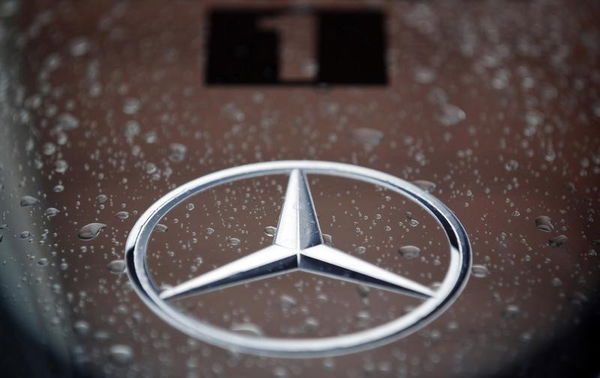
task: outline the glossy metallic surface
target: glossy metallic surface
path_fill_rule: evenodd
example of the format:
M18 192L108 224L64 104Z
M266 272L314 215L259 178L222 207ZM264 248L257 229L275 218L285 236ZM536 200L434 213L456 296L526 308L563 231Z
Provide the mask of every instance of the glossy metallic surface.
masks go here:
M471 266L471 251L466 231L455 216L438 200L413 185L398 178L373 170L346 164L316 161L283 161L251 164L214 173L185 184L164 196L146 211L138 221L130 234L126 247L130 278L141 296L157 314L174 326L191 335L233 350L290 357L322 357L371 348L390 342L423 326L437 316L451 304L464 288ZM248 337L218 329L170 308L166 301L241 284L294 271L302 271L413 296L426 301L403 316L386 324L354 334L315 339L279 339L260 337ZM269 175L275 173L289 173L288 185L273 245L167 289L160 291L148 273L146 253L149 236L160 220L176 205L214 186L250 177ZM398 192L426 209L446 231L450 248L450 264L442 284L434 291L421 284L326 245L322 235L305 173L339 176L365 181Z
M11 375L122 377L350 377L471 378L597 376L600 345L600 29L599 1L539 0L369 0L295 0L291 1L241 0L7 0L0 2L0 323L2 364L32 371ZM246 164L283 160L335 161L370 168L418 185L449 207L469 232L474 266L468 284L453 305L425 327L391 343L355 353L324 358L287 359L236 353L186 335L155 314L131 286L122 253L136 219L163 195L199 177ZM324 338L365 331L403 316L422 303L421 299L300 271L168 301L169 307L218 328L244 336L275 338ZM289 178L283 172L216 186L173 207L150 236L147 253L149 272L162 292L272 245ZM351 179L308 173L307 177L322 234L328 246L436 290L449 265L446 233L422 207L391 191ZM385 81L375 85L308 85L318 74L317 15L329 9L381 14L384 47ZM289 85L206 85L216 8L234 12L279 8L282 12L253 25L254 30L279 37L280 79Z

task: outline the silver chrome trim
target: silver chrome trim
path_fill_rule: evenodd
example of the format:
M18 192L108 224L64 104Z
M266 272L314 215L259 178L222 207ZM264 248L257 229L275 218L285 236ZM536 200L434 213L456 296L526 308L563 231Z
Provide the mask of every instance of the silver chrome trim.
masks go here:
M439 315L457 298L467 281L471 264L471 253L469 240L466 231L454 214L442 203L434 197L402 179L375 170L342 163L318 161L277 161L251 164L218 171L191 181L173 190L154 203L140 218L133 227L126 242L126 257L129 276L137 293L154 312L170 324L188 335L231 350L264 355L287 357L320 357L355 352L388 343L419 329ZM348 271L371 274L371 277L389 273L386 285L393 281L406 291L406 285L419 284L403 281L401 277L336 250L323 244L309 190L303 174L318 174L350 178L381 186L403 195L426 210L435 217L446 233L450 247L450 263L445 278L437 290L420 293L426 300L410 312L392 321L367 330L333 337L292 339L263 337L243 335L216 327L184 314L169 305L168 299L179 294L161 292L150 276L146 263L147 244L154 227L164 215L174 207L191 196L213 187L237 180L260 176L290 173L290 182L280 218L280 228L284 224L282 237L276 236L274 245L231 263L232 265L245 259L259 269L274 261L263 260L265 250L276 249L278 256L277 272L264 270L256 272L264 277L294 268L294 261L288 261L290 257L298 256L296 268L339 277L334 270L323 272L324 264L335 263L336 268L341 266ZM201 280L182 288L192 290L210 282L214 283L237 272L249 271L238 265L220 271L215 278L208 275L228 266L222 267L179 285L175 289L197 279ZM308 233L301 233L297 226L301 219L313 223ZM292 202L304 207L302 212L289 210ZM360 283L383 287L382 283L370 282L361 276ZM264 253L253 260L252 255ZM218 287L230 286L228 281ZM322 257L330 252L334 257ZM244 282L253 277L241 277ZM412 286L418 293L420 286Z

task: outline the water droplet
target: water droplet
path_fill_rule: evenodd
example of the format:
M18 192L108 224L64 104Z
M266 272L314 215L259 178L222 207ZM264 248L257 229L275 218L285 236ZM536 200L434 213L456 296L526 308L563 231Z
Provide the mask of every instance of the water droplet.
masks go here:
M100 233L103 229L107 227L107 225L102 223L91 223L86 225L81 228L78 234L78 237L82 240L92 240L96 238Z
M371 316L369 312L367 311L359 311L356 315L357 320L361 322L368 322L370 319L371 321Z
M363 285L357 285L357 291L359 295L361 298L365 298L369 296L371 290L370 287Z
M48 217L53 217L59 214L61 212L57 209L52 207L46 209L45 214Z
M304 323L306 329L313 330L317 329L319 327L320 323L317 318L311 317L307 317L309 318L306 318Z
M264 228L264 232L267 236L272 237L276 236L277 228L273 226L267 226Z
M194 210L195 206L193 203L190 203L186 204L186 208L189 212L190 211Z
M257 325L253 323L236 323L232 325L230 329L235 332L238 332L250 335L258 336L262 336L263 332L261 328Z
M42 152L46 155L48 156L54 154L56 151L56 145L52 143L45 143L42 148Z
M90 325L86 321L80 320L74 323L73 327L75 332L80 335L83 336L88 334L90 329Z
M78 38L70 42L69 47L69 51L71 55L77 57L85 55L90 49L90 43L88 39L81 37L83 38Z
M158 232L166 232L168 230L168 226L159 223L155 225L154 230Z
M384 135L381 131L369 128L359 128L352 131L352 138L357 142L368 148L372 148L380 143Z
M55 171L59 173L65 173L68 168L68 163L64 160L57 160L55 163Z
M288 310L293 307L297 306L297 300L291 296L284 294L280 297L281 302L281 306L283 310Z
M516 305L512 304L510 304L506 307L505 312L505 316L508 317L513 317L520 313L520 308Z
M60 184L53 186L53 191L57 193L65 191L64 190L64 186Z
M324 243L328 245L333 246L333 240L331 235L323 233L322 235Z
M110 347L109 351L111 359L115 362L119 364L127 364L132 360L133 356L133 352L130 346L117 344Z
M146 143L151 144L156 143L156 142L158 138L155 132L148 132L142 137Z
M556 277L552 279L552 286L554 287L558 287L562 286L562 280L560 278Z
M563 235L559 235L549 240L548 243L551 247L559 247L565 244L568 240L567 236Z
M140 102L138 99L134 98L130 98L125 100L125 102L123 106L123 113L131 115L137 113L140 107Z
M169 157L170 160L174 162L180 162L184 160L186 155L187 149L185 145L177 143L173 143L169 145L170 152Z
M525 120L528 126L528 130L526 130L526 135L530 136L534 133L538 126L541 125L544 120L544 115L543 113L536 110L529 110L525 115Z
M520 335L520 340L523 342L530 342L533 336L531 332L524 332L524 333Z
M287 370L283 367L275 367L273 371L273 376L277 378L285 378L289 377L289 374Z
M114 260L110 262L107 265L108 270L112 273L119 274L125 272L126 266L126 264L124 260Z
M211 235L212 234L216 231L213 228L209 227L206 230L207 234Z
M147 174L151 174L156 172L157 170L157 168L155 164L150 162L145 165L145 171Z
M481 278L485 278L485 277L489 276L490 272L488 268L484 265L473 265L471 270L474 277Z
M425 67L417 67L414 72L414 80L419 83L423 84L427 84L431 83L435 79L436 75L434 71L432 69Z
M592 105L593 113L596 117L600 118L600 101L597 101Z
M128 219L129 215L130 214L126 211L120 211L115 214L115 217L120 220L124 220Z
M431 193L435 190L436 186L436 184L432 182L424 180L416 180L412 182L421 189L427 192Z
M105 203L108 199L108 197L104 194L99 194L96 198L97 202L100 204L101 204Z
M190 358L186 360L186 368L193 370L200 366L198 360L194 357L190 357ZM190 376L195 376L193 375L192 375Z
M328 370L334 370L336 365L335 362L336 361L332 358L325 358L323 361L323 366Z
M58 118L58 122L56 126L57 130L62 130L66 131L73 130L79 127L79 121L76 117L71 114L67 113L62 113ZM65 144L60 142L59 140L59 144Z
M39 201L37 198L27 195L26 195L22 197L20 201L20 206L23 207L28 207L36 205L40 202Z
M509 160L505 165L505 169L508 171L515 171L519 166L519 165L518 161L514 160Z
M364 254L366 251L366 247L362 246L358 246L356 249L356 252L359 254Z
M230 237L232 238L229 238L229 244L232 246L239 246L241 242L240 239L234 237Z
M126 123L124 132L125 136L127 139L131 139L140 133L141 127L141 126L138 121L131 120Z
M26 239L30 237L31 236L31 232L29 231L22 231L19 236L20 236L21 239Z
M437 114L437 120L445 126L453 126L466 119L466 113L460 108L451 104L445 103L441 104L440 108Z
M416 227L419 225L419 221L417 219L413 218L412 214L409 212L407 212L406 218L408 222L411 227Z
M49 260L46 258L41 258L38 262L37 261L38 265L43 266L47 266L49 264Z
M535 225L538 230L545 232L550 232L554 231L554 227L552 223L551 218L547 216L540 216L535 219Z
M409 259L415 258L420 256L420 252L421 252L420 248L417 247L412 245L407 245L399 248L398 252L400 253L402 257Z
M15 0L9 0L1 3L0 8L0 17L4 18L11 17L17 14L20 9L21 9L21 3Z

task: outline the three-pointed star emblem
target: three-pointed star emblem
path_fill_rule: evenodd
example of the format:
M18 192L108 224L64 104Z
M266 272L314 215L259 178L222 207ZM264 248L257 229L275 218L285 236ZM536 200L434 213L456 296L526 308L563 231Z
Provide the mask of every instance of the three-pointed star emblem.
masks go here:
M160 298L167 300L175 299L219 289L294 271L303 271L391 291L424 299L432 297L435 293L426 286L338 250L324 243L306 176L300 169L293 169L290 174L288 185L273 244L270 246L165 290L160 293Z

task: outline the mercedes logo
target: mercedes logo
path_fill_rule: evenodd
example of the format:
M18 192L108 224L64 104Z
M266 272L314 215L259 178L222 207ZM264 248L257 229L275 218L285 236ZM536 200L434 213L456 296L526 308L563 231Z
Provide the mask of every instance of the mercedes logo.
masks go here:
M470 244L465 230L454 214L437 199L415 186L401 179L375 170L348 164L319 161L278 161L251 164L223 170L198 178L175 189L154 203L135 224L126 242L126 257L129 277L137 293L154 312L171 325L191 336L236 351L287 357L318 357L341 354L370 348L387 343L404 336L422 327L444 311L457 297L466 283L471 265ZM181 311L170 304L175 299L204 293L288 273L297 270L390 291L398 295L406 295L419 298L421 303L409 312L387 323L354 333L322 338L277 338L246 335L216 327ZM147 247L150 236L160 219L181 202L210 188L238 180L267 175L290 175L273 244L208 272L162 291L154 281L147 266ZM450 256L448 269L441 284L433 288L348 254L324 243L306 174L336 176L370 183L398 193L422 207L438 221L447 236Z

